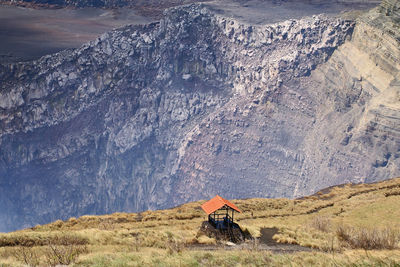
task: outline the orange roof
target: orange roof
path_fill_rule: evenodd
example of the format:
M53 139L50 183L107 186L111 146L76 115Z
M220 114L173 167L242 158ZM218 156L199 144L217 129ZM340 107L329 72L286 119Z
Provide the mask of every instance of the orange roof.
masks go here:
M218 195L215 196L215 197L208 201L204 203L201 207L207 214L210 214L221 208L226 205L231 208L239 212L242 212L237 208L238 207L229 201L223 198Z

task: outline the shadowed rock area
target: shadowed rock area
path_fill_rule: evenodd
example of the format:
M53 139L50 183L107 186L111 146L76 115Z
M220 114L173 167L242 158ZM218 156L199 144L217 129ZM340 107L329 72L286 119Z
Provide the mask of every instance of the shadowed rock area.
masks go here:
M334 184L382 180L399 175L400 142L399 113L399 44L395 2L385 1L382 5L354 21L333 16L319 15L260 25L251 25L229 16L211 11L208 4L196 4L169 9L160 22L140 26L127 26L108 33L76 50L66 51L30 62L0 65L0 225L4 231L84 214L97 214L171 207L191 200L208 198L222 191L227 198L270 197L298 197Z

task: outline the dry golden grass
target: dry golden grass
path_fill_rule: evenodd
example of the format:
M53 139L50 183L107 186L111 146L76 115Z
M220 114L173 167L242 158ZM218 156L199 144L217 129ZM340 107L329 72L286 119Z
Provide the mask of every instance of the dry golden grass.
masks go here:
M345 245L355 249L396 249L397 245L400 240L400 236L399 231L392 228L388 226L384 228L371 227L369 228L358 228L346 226L338 226L336 231L339 241Z
M197 234L201 223L207 217L199 207L204 201L193 202L172 209L137 213L117 213L100 216L84 216L63 221L58 221L24 230L0 235L0 266L24 266L23 253L32 253L38 253L39 262L46 267L45 256L40 252L51 244L62 246L72 240L80 245L85 245L86 250L74 258L75 266L228 266L258 266L262 265L283 266L290 264L294 266L347 266L390 265L395 266L400 264L399 236L400 228L400 194L400 178L374 184L347 185L332 188L301 199L249 199L232 201L244 212L236 216L238 223L256 237L260 237L260 230L264 227L276 227L280 231L273 238L282 243L297 244L315 249L317 251L288 254L274 254L264 251L259 251L258 246L250 246L245 250L226 251L216 246L216 250L206 251L189 248L194 244L212 245L218 243L214 239ZM390 245L378 246L356 246L355 243L369 242L368 239L383 243L389 241ZM356 250L360 248L369 249L367 253L363 250ZM340 234L340 229L346 230Z

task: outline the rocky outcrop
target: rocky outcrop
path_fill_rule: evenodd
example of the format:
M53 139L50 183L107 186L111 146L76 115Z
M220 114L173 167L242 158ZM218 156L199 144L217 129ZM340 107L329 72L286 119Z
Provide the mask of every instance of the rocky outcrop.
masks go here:
M330 185L350 181L373 181L399 175L399 155L398 131L396 127L398 99L391 96L397 92L396 46L390 45L397 40L385 37L391 33L384 29L383 34L375 36L382 24L374 24L370 16L384 20L384 14L377 9L361 18L354 31L354 22L322 15L258 26L249 25L212 13L202 5L190 5L169 10L160 22L142 26L128 26L108 33L76 50L66 51L33 62L2 65L0 71L0 224L3 231L72 216L170 207L191 200L206 198L218 193L230 198L299 196ZM376 43L376 50L361 41L362 33ZM395 51L393 60L382 56Z

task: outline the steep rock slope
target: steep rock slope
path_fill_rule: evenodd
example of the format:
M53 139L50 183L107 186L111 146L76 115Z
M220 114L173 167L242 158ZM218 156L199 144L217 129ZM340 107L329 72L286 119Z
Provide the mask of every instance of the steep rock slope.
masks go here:
M355 182L370 182L390 178L399 173L400 159L400 66L400 43L398 21L400 17L392 10L398 10L399 1L383 1L381 7L375 9L358 19L351 41L347 42L336 51L328 62L312 74L315 79L324 89L328 99L318 110L314 130L308 135L305 148L311 172L320 177L320 181L309 179L303 185L304 189L310 183L317 187L323 182L336 184L350 179Z
M299 196L311 193L319 188L346 182L368 182L385 179L398 175L400 163L399 118L399 45L397 16L395 12L398 1L385 1L380 7L359 18L352 38L334 52L327 62L317 67L309 76L307 72L296 75L287 75L298 68L289 65L287 69L287 61L291 62L291 53L287 51L275 52L268 65L261 66L259 70L275 70L279 77L274 85L260 86L261 91L251 90L238 100L233 99L209 121L204 121L195 132L195 138L180 169L185 177L194 177L189 184L186 179L179 185L181 197L195 184L202 189L199 198L206 192L210 195L214 192L234 192L230 197L236 196L237 192L246 197L265 196ZM256 86L258 74L254 69L246 74L252 75L247 85ZM235 88L242 88L241 84L236 84ZM256 65L260 62L253 59Z
M0 71L0 224L3 231L88 213L108 213L119 210L130 211L169 207L190 200L208 197L216 193L223 193L226 197L293 196L302 195L332 184L366 179L377 180L398 175L398 141L395 125L389 138L381 139L388 131L382 131L385 123L376 124L374 130L361 128L373 122L371 115L385 100L371 91L391 92L396 89L394 79L379 78L384 84L377 83L372 75L360 78L357 66L368 67L345 54L347 49L334 50L352 34L354 22L337 18L318 16L260 26L242 24L233 19L215 15L201 5L190 5L169 10L161 22L143 26L130 26L105 34L99 39L73 51L65 51L30 63L3 65ZM394 39L370 37L380 45L374 54L360 42L360 34L374 34L389 17L384 16L385 6L360 19L352 40L345 43L374 64L368 72L381 70L382 75L387 75L386 65L394 68L396 74L399 66L379 61L379 56ZM388 121L399 116L379 109L379 113ZM376 24L370 17L376 13Z

